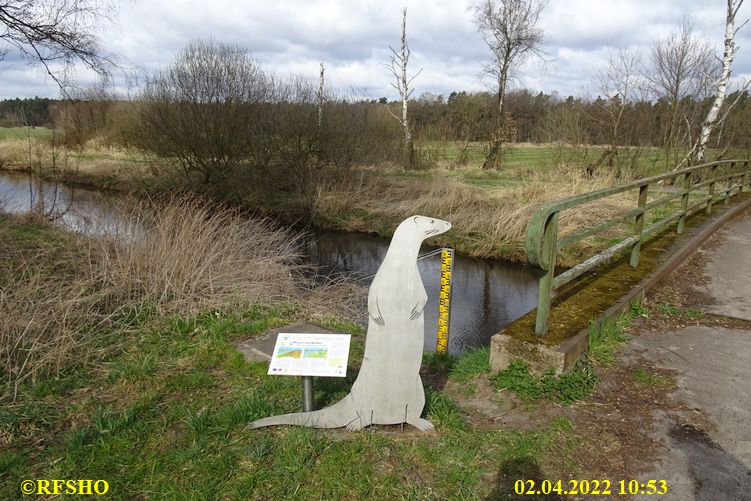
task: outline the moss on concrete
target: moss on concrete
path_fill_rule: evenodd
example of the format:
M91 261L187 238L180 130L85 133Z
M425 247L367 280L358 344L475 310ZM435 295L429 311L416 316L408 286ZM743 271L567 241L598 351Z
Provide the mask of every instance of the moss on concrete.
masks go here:
M669 226L666 230L655 235L641 246L640 265L636 268L630 267L628 254L583 276L561 289L552 302L548 333L541 337L534 334L536 308L505 328L502 333L525 342L550 346L556 346L588 327L589 323L601 315L642 280L657 270L671 252L695 234L712 219L732 207L721 203L713 205L713 216L706 216L702 210L687 219L685 232L677 235L675 225ZM733 197L734 204L751 198L751 194L743 193Z

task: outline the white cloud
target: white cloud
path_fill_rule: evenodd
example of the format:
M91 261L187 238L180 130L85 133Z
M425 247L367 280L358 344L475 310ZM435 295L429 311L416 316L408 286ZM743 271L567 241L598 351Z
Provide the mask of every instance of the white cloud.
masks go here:
M121 4L115 25L102 34L103 45L108 52L119 54L125 66L140 68L147 73L168 65L177 51L192 39L212 37L217 40L244 46L268 68L279 73L303 73L315 80L320 60L326 63L328 82L342 89L367 88L372 97L394 96L388 73L381 63L388 60L387 44L399 44L401 7L406 3L408 10L408 39L413 52L412 67L424 71L415 82L416 95L426 91L447 95L453 90L476 90L484 88L480 80L482 64L488 53L472 22L469 0L363 0L356 2L341 0L234 1L228 0L142 0ZM590 82L595 68L605 60L609 48L633 48L645 50L653 40L665 36L686 16L691 16L699 29L705 33L720 53L722 46L724 15L722 2L711 0L550 0L541 19L541 26L546 32L550 63L543 69L531 61L520 68L516 85L544 91L578 95ZM37 68L31 69L17 59L0 63L4 71L0 97L44 95L53 97L59 94L53 81ZM751 74L751 29L749 25L737 40L741 50L735 62L735 75ZM78 71L78 77L94 80Z

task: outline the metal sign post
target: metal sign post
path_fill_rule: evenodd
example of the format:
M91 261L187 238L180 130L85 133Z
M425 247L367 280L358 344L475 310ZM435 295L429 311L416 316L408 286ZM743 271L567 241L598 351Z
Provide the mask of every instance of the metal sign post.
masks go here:
M273 375L292 375L301 376L302 383L303 411L308 412L315 410L314 389L314 376L345 377L349 352L350 334L298 333L286 333L282 332L278 334L269 367L268 374Z
M441 271L439 301L438 323L436 353L447 353L450 324L451 290L451 277L454 264L454 249L444 248L441 252Z
M302 376L303 405L303 411L308 412L315 410L314 391L313 376Z

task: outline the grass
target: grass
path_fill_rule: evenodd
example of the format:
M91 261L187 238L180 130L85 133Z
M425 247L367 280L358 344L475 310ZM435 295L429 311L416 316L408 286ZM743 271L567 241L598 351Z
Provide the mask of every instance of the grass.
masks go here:
M453 225L452 231L432 239L427 243L438 246L449 245L466 254L481 257L500 257L512 261L526 260L523 247L528 222L533 212L541 203L611 185L613 179L606 176L587 177L580 173L569 171L548 175L541 172L535 172L518 177L524 181L508 183L488 189L472 185L481 183L489 176L494 184L498 182L496 174L467 170L459 174L452 171L435 171L428 175L412 176L394 176L376 169L362 169L348 176L332 176L321 181L312 205L313 222L318 226L345 231L360 231L389 236L398 223L411 214L426 214L451 221ZM599 201L598 209L593 211L591 207L571 211L560 223L563 234L586 225L593 225L604 217L614 215L628 205L624 198ZM558 259L564 265L573 263L583 253L599 247L597 243L585 242L565 249ZM463 178L476 176L470 185Z
M518 359L511 362L510 366L491 378L493 386L499 390L508 389L512 391L523 400L530 402L544 398L549 400L566 404L570 404L587 396L592 392L597 382L597 378L589 367L585 363L580 363L569 372L556 377L552 369L547 371L540 376L532 374L527 362Z
M490 363L489 359L490 353L488 347L482 347L463 353L458 359L451 369L450 373L450 377L454 380L461 382L467 382L483 374L490 372Z
M460 355L450 355L446 353L430 352L424 353L422 364L429 371L436 374L446 375L458 382L466 383L479 376L490 371L489 352L489 347L481 347L467 351Z
M689 310L667 304L661 303L655 305L655 308L660 312L666 315L673 316L679 316L690 319L696 319L703 318L705 314L701 311L688 309Z
M0 141L19 139L27 139L30 137L33 139L47 139L52 137L52 129L41 127L0 127Z
M239 313L208 312L192 318L169 317L162 325L139 329L116 351L99 363L64 373L44 390L24 386L16 402L0 409L0 430L7 441L0 451L0 498L15 499L21 478L85 478L107 479L112 499L165 498L222 499L401 498L406 494L416 499L484 499L499 487L493 479L510 462L524 458L539 467L554 449L559 436L571 434L555 424L535 431L473 429L464 419L460 407L440 391L427 389L425 416L436 425L437 432L426 434L390 430L353 433L285 427L250 431L245 425L253 419L300 408L299 379L266 375L266 363L249 363L232 348L234 340L295 320L295 309L258 307ZM352 356L348 379L331 378L327 387L317 386L319 405L326 405L346 394L361 357ZM354 336L352 345L362 345L362 336Z
M588 357L601 363L607 365L612 365L615 361L615 356L617 352L629 338L625 333L635 316L643 316L645 311L640 303L634 303L629 311L623 314L616 319L609 317L597 323L591 323L589 327L588 338Z
M670 387L673 383L669 378L660 374L650 372L641 368L635 368L632 374L633 380L637 383L645 386L656 387Z

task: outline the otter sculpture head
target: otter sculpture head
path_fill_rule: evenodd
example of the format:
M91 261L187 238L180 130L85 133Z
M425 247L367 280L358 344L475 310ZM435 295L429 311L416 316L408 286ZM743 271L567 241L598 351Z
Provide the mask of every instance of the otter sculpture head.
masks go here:
M422 241L429 237L441 234L451 229L452 225L449 222L435 218L419 215L415 215L404 220L396 229L394 237L401 234L409 234Z

